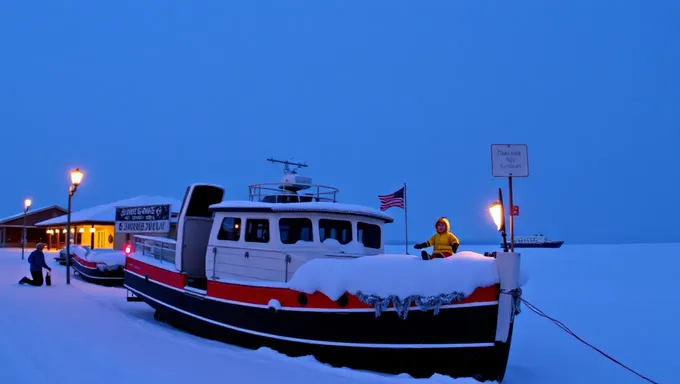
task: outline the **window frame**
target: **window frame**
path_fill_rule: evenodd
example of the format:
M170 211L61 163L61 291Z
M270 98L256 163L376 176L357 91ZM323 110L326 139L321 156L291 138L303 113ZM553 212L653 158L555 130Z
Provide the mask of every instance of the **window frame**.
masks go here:
M325 221L335 222L342 223L348 223L349 225L348 235L349 237L348 241L343 243L340 239L336 239L341 245L345 245L351 243L354 239L354 226L353 221L344 219L322 218L317 219L317 223L319 234L319 242L323 244L326 239L333 238L332 236L328 236L324 238L322 231L322 222ZM341 229L346 229L345 227Z
M243 229L242 225L243 219L239 216L222 216L222 220L221 220L219 228L216 235L217 240L222 241L238 242L241 240L243 233ZM229 219L231 219L234 221L234 225L239 225L238 231L238 235L236 239L219 238L223 232L230 233L227 231L223 231L224 222Z
M244 242L249 243L266 244L270 243L272 238L271 233L271 223L269 218L255 217L246 217L245 222L246 228L244 232ZM262 222L266 223L266 239L260 240L249 240L248 235L249 237L249 226L250 222Z
M292 220L307 221L309 224L309 234L310 240L304 240L305 243L313 243L315 238L314 231L314 221L309 217L298 217L294 216L292 217L279 217L278 222L279 240L281 244L290 245L296 245L297 241L302 240L302 233L301 229L306 227L300 226L296 227L301 230L298 234L299 239L295 242L284 241L283 237L282 224L282 220ZM290 229L289 228L288 232L290 239ZM290 228L294 226L289 225Z
M377 224L363 221L357 221L357 242L361 244L366 248L379 250L382 246L382 238L383 232L381 226ZM378 237L377 242L377 246L375 247L366 245L366 244L363 240L366 229L365 227L373 227L377 228ZM365 228L361 228L362 225ZM359 235L361 230L361 236Z

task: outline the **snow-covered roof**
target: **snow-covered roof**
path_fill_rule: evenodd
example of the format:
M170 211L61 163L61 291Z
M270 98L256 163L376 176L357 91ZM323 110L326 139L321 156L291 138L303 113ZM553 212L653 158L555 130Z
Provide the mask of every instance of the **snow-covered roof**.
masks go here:
M55 208L60 209L66 212L66 209L57 205L52 205L50 206L44 207L36 209L31 209L25 214L29 215L30 215L50 209L51 209ZM17 219L22 217L24 214L23 212L17 214L3 218L0 219L0 223L3 223Z
M324 202L283 203L272 203L248 201L226 201L209 206L212 211L236 210L270 212L316 212L357 215L375 218L390 223L394 221L393 217L376 209L360 205L352 204Z
M86 222L106 222L115 223L116 206L138 206L162 204L171 204L171 212L178 212L181 208L181 201L173 198L158 196L149 196L143 195L132 198L118 201L93 207L71 213L71 223ZM67 215L64 215L34 224L40 226L61 225L65 225L67 220ZM176 222L177 218L171 218L171 222Z

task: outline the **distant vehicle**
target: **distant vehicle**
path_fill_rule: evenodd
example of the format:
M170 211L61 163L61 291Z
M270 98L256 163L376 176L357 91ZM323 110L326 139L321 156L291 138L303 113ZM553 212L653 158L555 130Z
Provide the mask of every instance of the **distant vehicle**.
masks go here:
M515 237L514 242L514 248L559 248L563 245L564 241L558 240L551 240L542 234L539 233L533 236L521 236ZM503 244L500 245L503 247Z

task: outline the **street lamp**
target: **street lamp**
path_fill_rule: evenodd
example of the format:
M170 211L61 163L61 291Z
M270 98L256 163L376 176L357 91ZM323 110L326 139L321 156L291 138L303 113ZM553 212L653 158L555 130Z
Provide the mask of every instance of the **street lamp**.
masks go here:
M22 260L24 260L24 254L26 239L26 222L27 212L30 208L32 204L32 200L28 198L24 200L24 212L23 219L22 240Z
M499 187L498 194L498 200L489 206L489 211L497 227L497 230L502 233L503 242L503 246L504 252L508 252L507 237L505 229L505 218L503 202L502 197L502 192Z
M71 183L69 187L68 202L67 214L66 243L66 284L70 284L70 265L71 261L70 246L71 229L70 226L72 206L72 198L81 182L83 178L83 173L77 168L70 173Z

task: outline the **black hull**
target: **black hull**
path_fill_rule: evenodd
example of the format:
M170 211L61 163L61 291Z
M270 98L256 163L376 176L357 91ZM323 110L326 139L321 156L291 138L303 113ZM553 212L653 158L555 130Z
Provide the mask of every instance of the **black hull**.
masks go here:
M242 305L209 299L200 295L162 285L125 270L125 287L156 310L156 318L195 335L251 349L267 347L292 357L311 355L321 362L336 366L394 374L406 373L417 378L429 377L436 373L456 377L473 377L479 380L502 380L508 360L512 329L511 324L510 337L506 343L495 343L498 304L441 309L438 315L433 316L433 311L410 310L406 320L398 318L396 312L384 312L377 319L374 312L288 311Z
M514 246L516 248L550 248L552 249L559 248L563 245L564 241L550 241L552 242L539 243L519 244L515 243ZM499 246L503 247L503 243ZM508 242L508 246L510 245Z
M122 286L124 279L124 269L121 267L120 269L112 271L101 271L97 268L93 268L82 265L74 258L71 259L73 269L75 274L77 273L84 281L95 284L106 286Z

